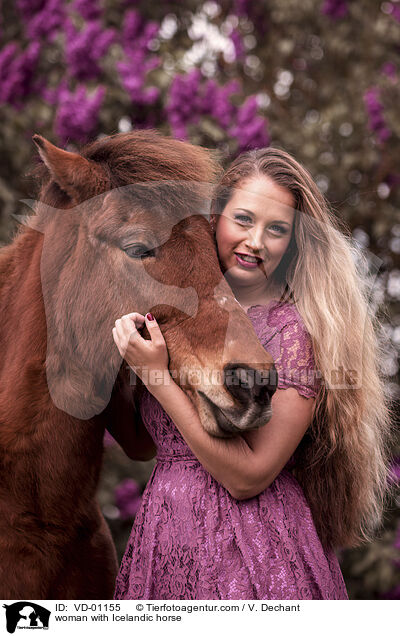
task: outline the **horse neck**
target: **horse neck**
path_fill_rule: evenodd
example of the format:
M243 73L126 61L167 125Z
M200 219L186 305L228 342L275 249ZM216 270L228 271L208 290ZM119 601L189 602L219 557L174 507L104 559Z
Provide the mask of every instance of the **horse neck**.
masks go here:
M83 437L92 435L97 430L96 443L92 443L94 453L100 453L104 429L99 425L89 426L89 422L78 428L71 424L73 418L53 405L48 389L46 371L47 331L45 310L42 290L40 266L44 235L30 228L24 228L11 244L0 251L0 309L2 317L0 324L0 349L2 353L0 367L0 385L3 390L3 395L9 397L0 406L0 419L4 425L0 430L0 448L10 448L19 440L23 441L23 436L18 434L31 430L38 409L44 409L48 416L52 412L52 422L68 422L71 438L78 433ZM98 470L97 459L94 463L94 469ZM65 444L60 440L59 445L63 449Z
M17 337L17 330L22 337L26 331L32 337L33 333L36 339L41 338L45 347L45 317L40 275L40 261L44 235L30 228L22 228L12 243L0 250L0 304L2 319L0 323L0 342L3 352L10 340ZM33 347L31 342L29 351ZM13 328L16 334L11 333Z

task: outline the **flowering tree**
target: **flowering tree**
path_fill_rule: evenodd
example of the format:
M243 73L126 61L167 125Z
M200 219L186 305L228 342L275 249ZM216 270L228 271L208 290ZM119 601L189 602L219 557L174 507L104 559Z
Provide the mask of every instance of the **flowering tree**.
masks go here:
M384 322L383 345L387 351L385 371L388 377L388 390L395 400L400 398L398 383L398 350L400 346L400 169L398 164L400 119L397 106L400 100L400 1L346 0L260 0L168 1L153 4L140 0L3 0L0 24L0 135L2 151L0 169L0 241L8 242L14 227L11 213L23 211L19 200L34 193L32 183L23 176L36 160L30 137L36 132L71 150L98 135L152 126L165 133L219 150L224 163L243 150L272 144L285 148L311 171L321 190L348 224L356 241L373 252L382 266L375 283L376 298L390 303L391 321ZM132 482L124 482L113 501L104 490L101 494L111 525L134 510L139 494ZM360 561L381 563L379 544L347 558L349 574ZM110 487L131 476L132 468L119 459L120 471L110 468L107 477ZM385 545L392 551L397 516L392 513ZM377 583L370 586L376 597L385 585ZM148 474L140 474L139 481L143 486Z
M78 145L98 135L136 127L156 127L167 133L222 150L222 156L227 160L242 150L274 143L285 147L310 169L318 183L353 228L360 225L368 235L373 252L381 254L388 265L397 264L396 248L389 256L386 250L393 224L393 208L397 203L400 178L396 164L398 118L395 107L399 93L397 40L400 30L399 4L390 1L380 5L372 0L360 4L350 0L306 0L302 3L267 0L256 3L246 0L221 0L217 2L164 2L152 7L142 0L18 0L3 5L2 44L0 51L0 102L2 109L1 129L6 156L12 156L11 166L5 159L2 175L10 195L22 193L21 176L32 156L29 135L38 131L64 145ZM16 133L21 151L15 151Z

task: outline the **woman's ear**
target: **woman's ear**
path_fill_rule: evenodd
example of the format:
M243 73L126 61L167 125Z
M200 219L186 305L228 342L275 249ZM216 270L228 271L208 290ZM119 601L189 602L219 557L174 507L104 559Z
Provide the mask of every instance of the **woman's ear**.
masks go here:
M210 225L214 233L216 231L217 221L217 215L213 212L211 212L210 217Z

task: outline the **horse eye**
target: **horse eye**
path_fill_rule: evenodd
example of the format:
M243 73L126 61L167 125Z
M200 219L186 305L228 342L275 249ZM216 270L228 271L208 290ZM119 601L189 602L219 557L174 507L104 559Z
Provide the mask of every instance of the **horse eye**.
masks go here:
M148 245L141 244L136 244L130 246L124 250L127 255L131 258L146 258L155 255L155 249L149 249Z

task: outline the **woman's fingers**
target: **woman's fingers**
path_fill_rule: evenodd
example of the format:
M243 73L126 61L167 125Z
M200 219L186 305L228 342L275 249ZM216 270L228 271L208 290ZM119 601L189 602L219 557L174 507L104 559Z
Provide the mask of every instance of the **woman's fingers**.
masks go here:
M134 342L138 338L141 340L143 340L142 336L139 333L137 328L136 323L129 315L125 315L120 319L121 329L125 336L129 342Z
M164 347L166 346L164 338L156 319L149 313L144 316L136 312L134 312L123 316L115 321L115 326L113 329L113 336L116 343L120 347L125 351L129 344L142 344L147 347L150 343L142 337L138 330L146 325L151 338L151 344Z
M115 343L122 358L125 354L125 350L122 344L120 335L118 335L117 329L115 326L112 330L112 335Z
M163 336L157 322L151 314L146 314L146 318L135 312L135 313L125 315L115 321L115 326L112 331L114 340L122 357L126 360L135 373L142 377L144 372L160 371L167 371L169 359L167 347ZM140 329L146 325L150 335L150 340L144 339L138 331L138 327Z
M146 325L150 335L152 344L159 346L165 346L165 341L159 326L155 318L149 313L143 316L135 312L124 316L116 321L115 324L116 330L119 337L127 342L134 343L135 341L139 342L148 343L139 333L137 327L141 328Z
M136 328L134 322L130 321L124 317L115 321L115 326L113 329L113 337L115 342L122 357L125 357L127 350L129 346L135 346L139 341L143 340Z
M158 346L165 345L165 341L159 326L156 320L153 315L148 313L145 317L145 322L151 338L152 343Z
M143 327L145 323L145 317L139 313L135 312L133 312L121 317L123 318L127 318L133 321L136 327L139 328Z

